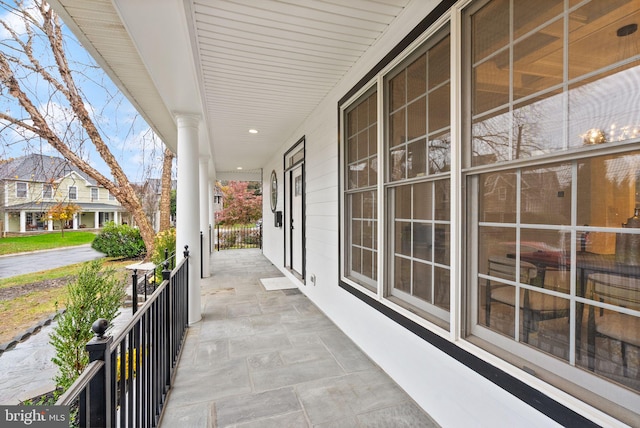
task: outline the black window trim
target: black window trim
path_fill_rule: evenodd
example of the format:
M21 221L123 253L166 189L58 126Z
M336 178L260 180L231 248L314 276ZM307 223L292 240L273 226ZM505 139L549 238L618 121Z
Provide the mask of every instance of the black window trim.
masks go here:
M387 306L382 302L342 280L342 258L338 257L338 284L344 290L435 347L540 412L563 426L597 427L597 424L512 375L463 349L454 342L449 341ZM442 0L435 8L337 102L338 129L338 171L341 171L343 161L341 124L343 120L342 113L342 106L379 75L381 71L455 4L458 0ZM338 182L338 212L342 214L342 183ZM343 239L342 218L338 222L339 246L341 249Z

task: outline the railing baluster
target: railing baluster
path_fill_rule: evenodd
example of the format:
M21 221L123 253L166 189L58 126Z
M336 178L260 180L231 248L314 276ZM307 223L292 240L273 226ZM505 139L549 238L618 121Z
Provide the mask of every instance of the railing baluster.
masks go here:
M125 372L125 364L124 360L126 357L125 349L125 345L126 335L124 340L120 342L119 349L119 367L118 374L119 372L118 389L118 402L120 410L120 426L125 428L126 424L126 397L125 384L124 380L126 375Z
M138 304L137 290L138 278L137 273L137 269L133 269L132 280L132 313L135 314L137 310Z

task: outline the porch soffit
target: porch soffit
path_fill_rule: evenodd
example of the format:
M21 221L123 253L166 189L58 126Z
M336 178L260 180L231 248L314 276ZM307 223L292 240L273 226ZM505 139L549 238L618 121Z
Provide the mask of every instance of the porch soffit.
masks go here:
M50 3L79 40L118 87L166 144L175 152L177 135L174 121L152 80L133 42L127 33L122 22L110 0L93 0L89 2L82 0L49 0Z
M352 0L342 3L323 0L164 0L160 2L152 0L99 0L88 2L81 0L51 0L52 5L71 29L166 143L175 151L177 133L172 113L187 112L201 114L205 121L204 137L218 174L235 171L238 166L248 170L259 170L282 146L329 92L386 30L412 0ZM249 134L249 128L257 129L259 134Z

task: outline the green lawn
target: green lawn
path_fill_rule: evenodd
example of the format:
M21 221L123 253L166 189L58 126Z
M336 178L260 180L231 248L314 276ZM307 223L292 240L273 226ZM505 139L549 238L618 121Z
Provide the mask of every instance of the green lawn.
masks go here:
M10 237L0 238L0 255L56 248L61 247L75 246L90 243L92 242L96 235L90 232L76 231L65 231L64 236L59 232L37 234L39 235L19 237Z

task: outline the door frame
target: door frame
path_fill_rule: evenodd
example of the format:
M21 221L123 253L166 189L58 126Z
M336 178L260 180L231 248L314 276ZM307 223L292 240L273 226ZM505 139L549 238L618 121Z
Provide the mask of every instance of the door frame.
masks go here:
M283 222L284 244L283 248L284 256L284 267L297 277L304 283L306 283L306 178L305 159L306 155L305 140L305 136L303 136L290 148L283 154L284 188L284 196L285 200L283 218ZM296 184L292 182L293 171L301 166L302 181L301 208L301 240L300 244L301 272L298 272L293 269L293 235L291 232L292 203Z

